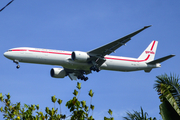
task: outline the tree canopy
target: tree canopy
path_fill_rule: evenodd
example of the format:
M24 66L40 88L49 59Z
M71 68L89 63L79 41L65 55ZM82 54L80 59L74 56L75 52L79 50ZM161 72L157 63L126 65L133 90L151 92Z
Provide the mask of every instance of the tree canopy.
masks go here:
M95 106L92 104L92 100L91 102L89 106L88 106L84 100L80 101L78 99L78 94L81 89L81 83L77 82L77 90L75 89L73 93L74 97L65 103L66 106L69 110L71 114L70 115L62 114L61 112L61 108L62 100L55 97L55 95L51 97L52 102L54 103L54 107L50 109L51 108L47 107L45 108L45 112L39 111L39 105L30 105L24 104L24 106L22 106L20 102L19 102L15 104L11 103L10 97L11 98L10 94L3 96L1 92L0 95L0 101L4 103L4 107L1 107L0 110L3 113L4 119L11 120L61 120L65 119L76 120L94 120L93 115L94 114L90 115L89 112L94 110ZM91 98L91 100L94 94L92 90L90 90L88 94ZM109 118L105 117L103 118L106 120L112 120L115 118L111 117ZM55 104L58 104L60 109L60 112L58 112L58 108L55 107ZM112 116L112 111L109 109L108 113Z
M9 93L5 95L4 96L1 92L0 95L0 101L4 104L2 105L4 106L0 107L0 112L4 113L3 114L3 118L7 120L61 120L65 119L72 120L94 120L93 116L93 112L95 108L96 107L92 104L92 100L94 93L91 89L88 94L90 97L91 101L89 105L88 106L85 100L80 101L78 98L79 93L81 89L81 83L77 82L77 85L73 92L73 98L66 102L65 106L69 109L70 115L62 114L61 107L63 100L56 98L56 96L51 96L51 100L54 105L52 108L46 107L44 112L39 110L39 105L29 105L25 104L23 105L19 102L15 103L15 104L11 102L11 97ZM166 74L162 75L156 76L157 80L156 80L154 85L154 89L158 92L159 98L162 103L159 107L160 107L160 113L163 119L164 120L173 120L180 119L180 85L179 80L180 80L178 76L170 74L170 77ZM136 111L130 112L128 111L126 117L123 117L124 120L156 120L156 118L148 117L148 113L144 111L141 106L141 110L140 112ZM112 113L113 113L111 109L109 109L108 112L110 116L109 118L104 116L104 120L114 120L113 116L112 118ZM58 104L59 108L55 108L56 104ZM90 111L92 111L91 113L90 115Z
M154 86L155 90L158 92L159 98L162 103L160 106L160 113L163 119L164 120L171 120L180 119L180 90L179 77L174 74L169 76L166 74L162 75L160 75L155 78L157 78L156 82Z

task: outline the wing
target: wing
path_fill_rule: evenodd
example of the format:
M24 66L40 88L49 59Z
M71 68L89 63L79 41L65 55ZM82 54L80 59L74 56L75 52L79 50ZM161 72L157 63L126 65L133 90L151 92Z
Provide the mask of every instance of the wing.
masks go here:
M130 39L131 41L131 37L132 37L139 33L147 28L148 28L152 25L148 26L146 26L128 35L114 41L110 43L95 49L87 52L91 57L88 61L90 62L93 61L100 66L106 61L104 58L105 55L109 55L110 54L123 45L125 45Z
M125 45L130 39L131 41L131 37L132 37L149 27L151 26L145 26L145 27L138 30L126 36L114 41L110 43L95 49L88 52L86 53L89 54L90 58L88 59L88 63L92 64L91 68L88 70L82 70L72 69L64 68L71 80L75 80L80 79L86 81L88 78L83 75L86 74L86 75L90 73L91 73L92 70L95 71L99 72L100 68L100 66L107 60L103 57L106 55L109 55L110 54L123 45Z
M95 49L88 52L88 54L92 55L103 56L108 55L110 54L123 45L125 45L125 43L127 43L130 39L131 41L131 37L132 37L144 30L149 27L151 26L145 26L145 27L130 34L126 36L116 40L110 43Z

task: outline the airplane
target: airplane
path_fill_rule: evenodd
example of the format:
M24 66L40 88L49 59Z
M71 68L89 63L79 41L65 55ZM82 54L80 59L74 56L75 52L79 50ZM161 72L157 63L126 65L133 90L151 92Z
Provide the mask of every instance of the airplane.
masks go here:
M162 67L160 63L174 56L173 54L154 60L155 55L157 46L158 45L158 41L152 41L149 45L142 53L138 58L123 57L117 56L112 56L108 54L110 54L120 47L124 45L129 41L130 41L132 37L144 30L150 27L151 25L150 26L146 26L132 33L114 41L97 48L87 52L77 51L65 51L61 50L43 49L39 48L23 47L13 48L4 53L4 56L17 64L17 69L20 67L18 62L31 63L40 64L55 65L64 67L62 68L51 68L50 73L51 77L56 78L63 78L67 76L72 80L75 80L80 79L86 81L88 80L88 77L83 76L89 74L93 71L99 72L101 70L124 71L122 72L136 71L143 70L146 72L150 72L153 68L157 68Z

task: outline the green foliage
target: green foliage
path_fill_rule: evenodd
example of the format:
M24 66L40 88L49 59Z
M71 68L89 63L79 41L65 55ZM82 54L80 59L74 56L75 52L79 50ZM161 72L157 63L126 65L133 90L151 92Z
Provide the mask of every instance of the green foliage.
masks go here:
M94 93L93 94L92 90L89 91L89 96L92 97L93 97Z
M180 116L179 115L176 111L172 106L169 101L164 99L162 104L159 106L160 110L160 113L163 119L164 120L180 120Z
M55 103L57 99L55 96L55 95L51 97L52 102Z
M78 91L76 90L75 89L73 93L76 97L78 95Z
M164 97L168 96L169 93L171 93L176 102L180 109L180 87L179 80L180 80L178 76L170 74L170 76L169 76L166 74L162 75L155 77L157 78L156 83L154 86L154 87L158 93L159 95L159 97L162 103Z
M62 102L62 100L61 99L57 99L59 100L57 101L60 106Z
M93 94L92 90L89 91L89 95L91 98L91 100L90 107L87 106L86 101L82 100L83 101L79 101L77 97L78 94L81 89L81 83L78 82L77 85L78 90L74 90L73 95L74 93L74 97L70 100L66 102L66 106L69 110L72 113L69 115L61 114L61 108L62 100L55 97L55 95L51 97L52 102L54 103L54 107L51 109L48 107L45 108L45 112L39 111L39 105L30 105L24 104L24 106L22 106L20 102L15 104L11 103L10 99L11 97L9 93L4 97L2 94L1 92L0 94L0 99L3 104L4 102L4 108L3 105L0 109L0 113L1 111L3 114L3 118L9 120L61 120L65 119L76 120L94 120L93 115L94 114L90 115L89 114L91 110L93 114L93 112L95 107L92 104L92 99L94 92ZM58 114L58 110L55 106L55 105L57 102L60 106L60 114ZM112 116L111 118L107 118L104 120L113 120ZM112 111L108 113L110 113L111 117L112 115Z
M109 108L108 112L111 117L110 118L104 117L104 120L114 120L114 118L112 116L112 110L110 109Z
M132 112L134 113L128 112L127 113L127 117L122 117L125 119L123 120L156 120L155 116L153 119L151 118L152 117L148 118L148 113L143 111L142 106L141 108L141 112L135 111Z
M109 109L108 113L112 116L112 111L113 110Z
M78 82L77 85L77 87L80 91L81 87L81 83Z
M179 80L180 80L178 76L170 74L170 76L169 76L166 74L158 76L157 75L156 85L155 83L154 87L158 93L159 97L159 98L162 103L160 106L160 113L163 119L166 120L176 119L180 119L180 87Z

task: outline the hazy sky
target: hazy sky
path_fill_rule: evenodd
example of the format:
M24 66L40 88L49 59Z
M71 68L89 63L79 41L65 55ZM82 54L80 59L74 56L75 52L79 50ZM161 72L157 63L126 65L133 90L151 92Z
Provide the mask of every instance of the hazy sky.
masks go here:
M62 112L65 114L69 114L68 110L65 106L66 102L73 97L73 91L76 87L77 81L72 81L67 77L63 79L50 78L50 69L57 66L20 63L21 68L17 70L15 64L3 56L4 52L11 48L18 47L33 47L53 49L73 51L75 50L84 51L89 51L124 36L141 28L147 25L152 25L152 26L134 37L128 43L117 50L113 55L131 57L137 58L151 42L153 40L159 41L157 52L155 59L171 54L175 54L176 56L163 63L161 68L154 69L149 73L145 73L144 71L132 72L126 72L102 71L88 75L89 79L88 81L78 81L82 83L82 88L79 99L81 100L85 100L90 104L90 97L88 96L88 92L91 88L94 93L93 101L92 103L95 107L93 115L96 120L103 120L104 116L110 117L108 114L108 109L112 109L115 120L123 119L121 117L126 115L126 111L130 111L135 110L140 111L140 106L152 117L156 117L160 120L159 109L160 101L157 93L153 88L157 75L174 73L178 75L180 70L179 60L180 42L179 43L180 35L180 7L180 1L176 0L150 0L142 1L138 0L134 1L126 0L105 0L85 0L87 1L81 0L55 0L51 1L47 0L16 0L0 13L0 64L1 68L0 77L0 91L4 94L10 93L13 102L18 102L30 104L39 104L41 109L44 113L45 106L52 107L55 105L51 102L51 96L56 95L56 97L63 100L62 106ZM0 8L4 7L9 1L5 0L0 0ZM0 112L0 118L2 118L2 114Z

